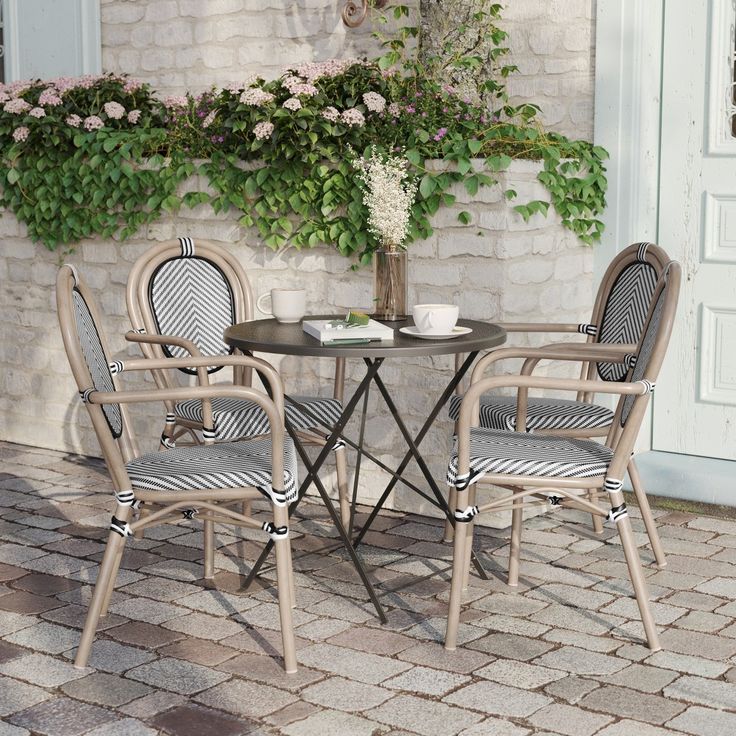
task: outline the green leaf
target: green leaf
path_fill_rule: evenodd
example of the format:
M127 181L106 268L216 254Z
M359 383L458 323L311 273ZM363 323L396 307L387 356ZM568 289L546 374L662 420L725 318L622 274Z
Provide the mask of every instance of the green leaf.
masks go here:
M435 191L436 187L436 183L433 177L429 174L425 174L422 178L419 185L419 191L422 197L426 199Z
M466 211L462 211L458 214L457 218L462 224L467 225L471 222L472 217L470 212Z
M468 141L468 147L472 155L477 155L481 149L483 144L481 141L474 139Z
M6 178L9 184L13 185L19 180L20 176L16 169L9 169Z

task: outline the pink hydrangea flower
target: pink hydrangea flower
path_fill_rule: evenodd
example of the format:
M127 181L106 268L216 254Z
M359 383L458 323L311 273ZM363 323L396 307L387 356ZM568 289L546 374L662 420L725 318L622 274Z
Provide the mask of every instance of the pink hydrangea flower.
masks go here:
M321 113L322 117L326 119L331 122L336 122L339 118L339 113L337 109L333 106L329 106L324 108Z
M128 122L132 124L137 124L139 120L141 115L141 110L135 109L128 113L127 118Z
M89 116L84 119L83 124L84 128L88 131L92 131L100 129L104 126L104 122L97 116Z
M240 95L240 103L253 106L260 106L269 103L274 99L274 95L258 88L249 88Z
M34 107L29 111L29 115L36 118L40 118L45 117L46 114L43 108L39 107Z
M28 137L29 133L29 128L22 126L15 129L13 133L13 139L17 142L21 142L25 141Z
M302 105L300 101L297 97L291 97L284 102L283 105L284 108L294 111L301 109Z
M54 87L48 87L39 95L39 105L46 105L54 107L62 104L62 100L57 91Z
M66 117L66 124L76 128L80 127L82 123L82 119L79 115L73 114Z
M127 79L123 87L124 92L129 93L135 92L143 86L143 84L140 80L134 79Z
M5 103L3 107L3 111L13 114L21 114L26 112L31 109L32 106L27 102L21 98L14 98Z
M391 103L388 107L388 113L394 117L398 117L400 114L400 106L396 103Z
M253 130L255 138L261 140L268 138L272 135L274 129L274 125L270 122L266 121L262 121L255 125Z
M9 94L3 90L1 91L0 92L0 103L4 103L11 99Z
M350 108L342 112L341 117L342 122L350 126L362 127L365 123L365 118L362 112L355 108Z
M164 106L170 109L180 107L185 107L188 103L186 96L167 96L163 102Z
M301 65L296 68L297 74L310 82L321 77L334 77L339 75L352 66L366 63L354 58L346 59L332 59L321 62L308 62Z
M113 101L104 104L103 108L105 113L109 118L113 119L118 120L122 119L125 114L125 109L122 105L118 103Z
M369 111L380 113L386 108L386 101L383 96L375 92L367 92L362 95L363 102Z

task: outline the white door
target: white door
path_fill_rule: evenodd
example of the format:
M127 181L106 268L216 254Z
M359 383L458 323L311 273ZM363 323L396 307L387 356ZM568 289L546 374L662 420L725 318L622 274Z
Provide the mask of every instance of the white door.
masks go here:
M653 449L715 458L736 459L736 90L734 74L736 59L736 9L732 0L677 0L665 3L664 16L659 219L659 244L683 265L683 288L672 344L654 396Z

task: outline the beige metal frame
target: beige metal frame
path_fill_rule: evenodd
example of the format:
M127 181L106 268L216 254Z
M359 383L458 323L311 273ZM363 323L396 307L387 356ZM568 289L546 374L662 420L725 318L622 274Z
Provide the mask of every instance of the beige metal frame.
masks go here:
M72 293L76 288L87 303L106 355L110 354L104 335L100 329L100 315L91 294L72 266L64 265L58 273L56 294L58 315L63 341L73 375L80 392L88 392L85 402L116 492L130 491L132 487L125 464L139 455L127 408L127 404L160 401L168 403L195 398L202 399L204 419L211 421L211 398L233 396L256 402L268 416L272 449L272 477L275 488L283 486L283 467L285 433L283 385L277 371L267 362L248 356L134 359L124 361L124 370L166 371L186 367L197 369L201 386L127 391L118 389L117 380L113 375L115 391L109 392L97 391L82 352L74 312ZM247 528L262 529L263 521L229 507L263 497L255 488L202 489L184 492L135 490L135 497L146 505L147 513L134 520L131 506L118 502L113 515L134 533L155 525L181 522L181 510L194 504L204 512L197 516L204 521L205 545L205 577L212 577L214 569L214 523L226 523ZM125 537L110 531L75 660L75 667L82 668L86 666L99 618L106 615L125 544ZM296 672L295 644L291 609L294 597L290 542L287 535L276 540L277 582L285 668L288 674ZM238 371L257 369L269 386L274 399L245 386L208 386L207 366L230 365ZM105 404L118 404L122 415L123 431L119 438L114 438L103 412ZM271 521L275 527L288 526L288 507L272 504Z
M599 343L596 336L590 334L584 342L551 344L540 348L505 348L486 355L475 364L469 383L477 382L497 361L514 358L526 359L519 375L531 375L541 360L573 361L581 364L580 379L596 380L596 362L623 362L626 355L635 353L636 345L622 345ZM599 327L609 298L616 280L625 268L637 262L640 244L636 243L627 247L613 259L606 270L598 290L589 323ZM627 468L637 503L640 508L657 566L661 569L666 566L666 559L643 485L632 454ZM529 333L566 334L580 332L578 323L498 323L509 333ZM538 429L534 433L581 438L606 437L611 426L585 429ZM647 243L646 262L653 267L658 281L670 259L664 250L655 244ZM517 393L517 431L525 431L528 390L521 387ZM575 397L577 401L592 403L596 397L592 392L579 391ZM600 517L593 513L592 520L594 531L599 534L604 530ZM453 539L453 527L448 521L445 525L444 540L448 542ZM592 502L597 502L597 490L591 487L589 497ZM454 506L455 491L453 487L450 491L450 508ZM456 393L462 396L464 388L459 386ZM545 355L539 351L549 349Z
M201 353L192 342L177 336L163 336L159 334L149 297L149 287L154 274L159 266L167 261L181 256L181 247L177 239L152 247L137 260L132 269L127 282L126 301L130 320L134 331L127 334L126 339L139 344L142 352L148 358L165 358L163 345L175 345L185 349L194 357ZM195 256L212 262L224 275L232 292L235 323L249 321L254 318L254 295L247 274L236 258L224 248L212 242L197 239ZM348 526L350 515L347 460L345 447L335 451L336 472L341 518L344 525ZM194 430L202 430L202 425L177 416L174 424L165 424L162 436L174 441L187 432L198 442ZM333 398L343 401L344 391L345 358L336 358ZM158 388L172 388L181 384L173 377L174 371L155 370L153 374ZM252 371L247 367L234 366L233 375L233 385L252 386ZM325 443L325 436L316 431L299 431L300 439L306 444L323 447ZM166 407L167 414L174 415L175 402L167 401ZM136 330L146 330L142 334ZM243 354L236 350L234 354Z
M503 387L513 387L526 393L530 388L537 389L565 390L585 395L598 393L617 394L621 397L605 442L613 451L613 457L605 476L581 479L512 475L500 473L487 473L482 481L511 490L511 496L478 506L479 512L504 510L512 510L512 527L509 562L508 584L515 587L518 583L523 508L528 499L535 496L537 504L547 504L547 493L553 492L562 498L561 506L582 510L602 518L607 518L610 511L587 497L589 489L608 492L611 509L622 506L624 500L620 482L626 469L648 404L650 388L655 382L663 360L672 330L680 288L681 272L680 265L672 261L665 270L668 285L659 326L652 351L641 380L633 383L593 380L587 378L573 379L542 378L529 375L479 378L470 386L462 402L458 423L458 476L469 472L470 427L477 426L480 396L487 391ZM454 541L452 579L445 648L451 650L456 648L462 592L467 580L474 525L472 517L468 523L458 524ZM649 605L648 591L628 516L624 514L616 522L649 647L653 650L659 649L659 639ZM456 507L461 509L475 505L475 484L456 492ZM621 421L624 399L630 395L637 396L623 427ZM659 279L645 324L649 323L658 297L664 287L664 278ZM567 354L563 352L542 351L543 356ZM606 345L606 359L617 352ZM592 351L592 346L581 349Z

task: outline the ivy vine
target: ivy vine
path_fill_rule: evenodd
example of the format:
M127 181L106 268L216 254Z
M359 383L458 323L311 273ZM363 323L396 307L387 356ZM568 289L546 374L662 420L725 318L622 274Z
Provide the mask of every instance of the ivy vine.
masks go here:
M425 56L420 63L406 51L410 39L419 35L416 27L406 26L384 41L384 55L372 61L346 60L304 64L269 82L259 78L234 88L159 100L149 86L115 75L16 83L0 85L0 204L27 225L30 237L53 250L94 236L126 238L164 213L208 202L216 212L237 211L240 224L257 228L267 246L307 248L330 243L341 253L367 263L377 245L365 226L367 215L350 157L376 146L381 150L405 155L419 184L407 241L426 238L432 233L431 218L440 207L456 204L451 188L460 182L471 196L481 187L493 185L515 158L541 161L539 180L549 191L549 199L515 204L514 209L525 218L552 208L583 242L593 244L604 229L599 217L605 205L605 150L584 141L574 141L541 128L535 105L510 106L502 82L515 68L503 65L505 33L496 26L501 8L492 4L485 17L473 21L488 24L491 50L485 58L497 67L474 97L437 81L430 72L436 64ZM183 181L195 174L204 175L215 192L178 192ZM472 53L461 53L453 62L459 69L479 63ZM429 159L449 164L439 168L424 166ZM409 14L404 6L393 9L397 19ZM477 171L472 159L485 159L484 171ZM469 223L468 212L459 212L459 223Z

